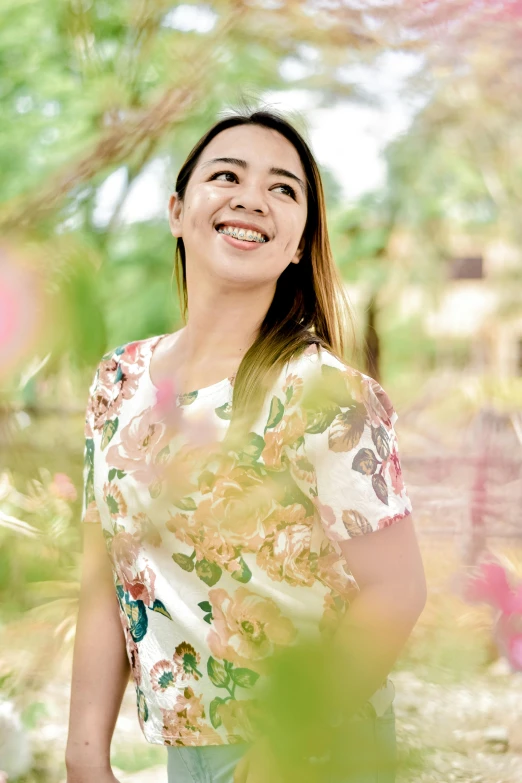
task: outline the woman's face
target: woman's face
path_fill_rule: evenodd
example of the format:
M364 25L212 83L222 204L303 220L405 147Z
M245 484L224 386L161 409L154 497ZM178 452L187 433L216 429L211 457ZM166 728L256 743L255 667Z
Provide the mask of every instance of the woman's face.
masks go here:
M234 126L221 132L204 149L188 183L183 203L174 194L170 199L169 212L172 235L183 238L186 254L187 274L210 277L224 284L261 285L275 282L290 263L298 263L303 249L302 239L307 217L306 183L304 170L297 152L291 143L276 131L259 126ZM245 230L244 239L233 237L229 232ZM249 228L254 228L263 235L264 242L256 233L248 235Z

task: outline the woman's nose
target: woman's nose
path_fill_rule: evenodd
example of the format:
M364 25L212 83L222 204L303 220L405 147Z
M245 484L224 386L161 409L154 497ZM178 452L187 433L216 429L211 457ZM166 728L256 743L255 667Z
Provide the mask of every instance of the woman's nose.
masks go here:
M261 188L255 185L243 185L234 195L231 201L231 207L237 209L243 209L254 212L263 213L267 212L267 204L266 199Z

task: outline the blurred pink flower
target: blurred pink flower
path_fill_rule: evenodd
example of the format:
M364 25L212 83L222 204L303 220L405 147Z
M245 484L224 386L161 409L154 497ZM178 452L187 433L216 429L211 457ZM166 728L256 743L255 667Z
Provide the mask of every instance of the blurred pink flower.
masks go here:
M179 430L181 426L181 408L177 406L177 396L176 385L173 379L169 378L158 382L156 394L156 406L158 413L162 416L168 427L175 431Z
M0 377L13 369L30 354L40 336L45 306L40 277L19 252L4 246L0 248Z
M498 608L503 612L508 614L512 612L513 592L505 568L499 563L492 560L488 560L480 564L476 573L471 576L464 586L464 599L473 603L478 602L484 602Z
M65 473L55 473L53 480L49 487L50 492L56 497L64 500L74 502L77 497L77 491L71 479Z
M509 654L509 659L512 667L518 671L522 671L522 634L518 634L513 636L509 640L508 646Z

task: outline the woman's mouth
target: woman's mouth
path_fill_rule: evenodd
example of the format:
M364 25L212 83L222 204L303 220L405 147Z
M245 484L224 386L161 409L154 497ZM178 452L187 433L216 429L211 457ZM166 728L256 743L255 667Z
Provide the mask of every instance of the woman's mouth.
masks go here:
M263 244L269 241L267 236L255 230L234 226L230 226L226 224L221 224L216 227L216 231L226 237L228 237L244 244Z

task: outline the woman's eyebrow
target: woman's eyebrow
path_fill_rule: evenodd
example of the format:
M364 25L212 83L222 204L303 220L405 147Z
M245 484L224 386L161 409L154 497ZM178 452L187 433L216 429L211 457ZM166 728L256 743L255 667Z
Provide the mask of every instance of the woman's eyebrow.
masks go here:
M219 157L210 160L202 164L202 168L217 163L223 163L231 165L235 165L245 169L248 167L247 161L240 159L229 157ZM305 186L303 181L296 175L285 169L277 167L271 167L268 173L278 176L283 176L295 180L300 186L304 194L305 192Z

